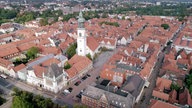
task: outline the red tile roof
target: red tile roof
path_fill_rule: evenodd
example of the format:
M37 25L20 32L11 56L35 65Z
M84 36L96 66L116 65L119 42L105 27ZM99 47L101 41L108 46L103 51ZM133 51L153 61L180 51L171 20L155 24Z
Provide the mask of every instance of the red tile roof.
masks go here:
M173 105L159 100L151 100L151 105L150 103L149 108L180 108L178 107Z
M87 38L87 46L91 49L89 50L95 51L99 46L99 44L94 37L90 36L88 37Z
M78 74L87 68L87 66L91 65L92 63L92 61L86 57L82 56L80 56L76 54L76 55L73 56L68 62L72 67L69 69L65 71L68 73L68 74L70 78L71 78Z
M16 72L26 67L24 64L21 64L17 66L12 69Z

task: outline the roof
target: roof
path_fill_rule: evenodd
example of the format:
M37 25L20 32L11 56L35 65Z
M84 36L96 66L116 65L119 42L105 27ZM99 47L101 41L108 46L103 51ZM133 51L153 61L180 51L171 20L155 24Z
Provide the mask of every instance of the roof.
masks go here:
M0 59L0 65L4 67L7 67L13 63L5 59L1 58Z
M132 108L134 103L134 97L130 94L126 96L126 97L115 94L101 89L89 85L82 94L82 96L84 96L95 99L96 100L103 100L107 101L108 104L113 106L120 107L128 108Z
M179 104L186 105L187 104L191 106L192 106L192 101L191 96L188 89L186 87L183 92L179 94Z
M39 64L44 62L45 61L50 59L54 57L54 55L52 54L51 54L41 57L38 59L34 61L27 64L28 67L32 67Z
M83 70L85 70L91 63L92 65L92 61L88 58L84 56L80 56L76 54L76 55L73 56L68 62L72 67L69 69L65 71L67 72L69 77L72 78L73 77Z
M158 77L156 83L156 88L158 88L160 90L164 90L164 88L169 89L170 89L170 87L172 83L172 81L170 80Z
M140 76L135 74L135 75L128 77L126 84L122 89L124 91L126 91L130 93L135 97L137 97L140 93L142 89L144 86L145 82Z
M17 66L12 69L16 72L26 67L24 64L21 64Z
M160 98L158 99L162 99L168 101L169 99L169 94L164 93L159 91L153 90L152 96L155 97Z
M49 66L47 72L43 75L50 78L56 77L54 78L56 78L62 74L63 74L63 71L61 67L58 67L58 65L54 63L52 64L51 64L50 68Z
M49 66L53 63L58 64L61 62L55 58L51 58L41 63L42 66Z
M94 37L90 36L88 37L87 38L87 45L90 49L91 50L94 52L99 46L99 44Z
M168 103L162 102L164 101L156 100L151 100L151 105L150 103L149 108L180 108L178 107Z
M46 68L42 67L38 65L37 65L33 67L35 75L40 78L42 78L43 73L46 71Z

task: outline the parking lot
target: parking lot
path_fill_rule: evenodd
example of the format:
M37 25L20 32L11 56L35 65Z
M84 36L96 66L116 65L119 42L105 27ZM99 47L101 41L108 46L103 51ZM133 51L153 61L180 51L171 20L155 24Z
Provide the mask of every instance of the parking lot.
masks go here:
M72 88L72 91L69 93L64 93L63 92L64 90L56 97L60 99L66 103L67 103L71 105L80 101L80 97L81 97L80 95L85 88L89 85L96 81L97 80L96 77L98 77L102 68L102 67L109 59L115 52L116 54L116 49L115 51L103 52L97 59L93 66L93 69L87 72L88 73L84 75L80 78L79 78L72 83L68 86L65 88L63 89L67 90L68 89L68 91L67 92L70 90L68 88ZM59 100L56 102L60 104L60 101Z

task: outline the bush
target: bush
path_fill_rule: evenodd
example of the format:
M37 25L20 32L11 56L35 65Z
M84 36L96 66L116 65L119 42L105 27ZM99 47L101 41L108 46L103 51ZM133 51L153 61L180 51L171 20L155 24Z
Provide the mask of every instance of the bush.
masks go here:
M90 53L85 56L90 59L91 61L92 59L92 58L90 54Z
M161 24L161 28L162 26L166 31L169 27L169 25L168 24Z
M70 69L71 67L71 66L67 61L64 67L64 69Z
M1 105L6 102L6 99L5 99L0 96L0 105Z
M76 53L77 43L73 43L75 44L70 45L66 52L67 55L69 59L73 57Z

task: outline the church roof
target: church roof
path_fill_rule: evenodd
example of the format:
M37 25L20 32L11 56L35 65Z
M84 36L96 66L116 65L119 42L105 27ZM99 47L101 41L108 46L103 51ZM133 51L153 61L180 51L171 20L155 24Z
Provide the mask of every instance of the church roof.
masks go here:
M58 65L54 63L52 64L50 65L52 66L50 66L45 74L46 77L53 78L55 75L55 79L56 78L62 74L63 73L62 68L58 67Z
M90 36L88 37L87 38L87 46L91 49L89 50L95 51L99 46L99 44L94 37Z

